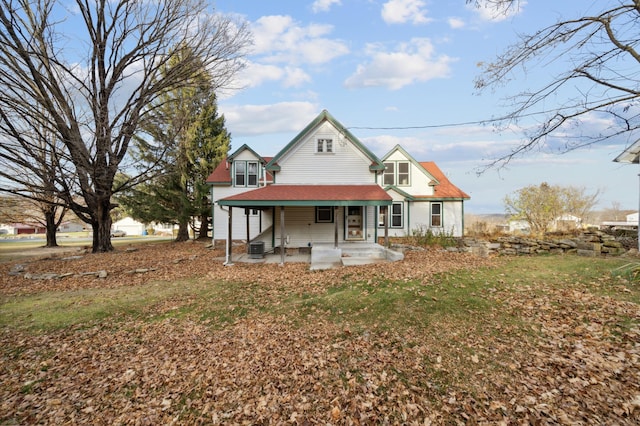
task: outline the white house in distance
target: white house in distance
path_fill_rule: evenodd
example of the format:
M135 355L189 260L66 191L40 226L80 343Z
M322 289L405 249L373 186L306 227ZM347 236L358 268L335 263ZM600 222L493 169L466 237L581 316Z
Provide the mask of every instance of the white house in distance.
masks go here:
M242 240L264 244L265 251L277 250L282 247L301 250L308 249L319 243L332 243L336 246L357 242L377 243L380 238L388 236L406 236L418 228L436 233L445 232L454 236L464 235L463 204L470 197L451 183L433 162L416 162L402 147L397 146L381 159L375 155L325 110L321 113L273 158L261 156L245 144L231 154L209 175L213 205L213 240Z
M163 224L157 223L145 224L130 217L125 217L112 223L112 231L119 230L123 231L130 236L138 236L147 235L147 230L153 229L154 235L161 235L172 236L174 228L177 228L172 224Z

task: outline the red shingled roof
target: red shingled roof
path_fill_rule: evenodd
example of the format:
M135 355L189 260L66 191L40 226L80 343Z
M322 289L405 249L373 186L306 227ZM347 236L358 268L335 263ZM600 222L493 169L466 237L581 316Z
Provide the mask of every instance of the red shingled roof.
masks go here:
M227 163L227 158L225 158L214 170L209 176L206 181L207 183L216 184L232 184L231 167L229 163ZM272 182L273 178L271 173L267 172L266 176L268 182ZM268 163L273 157L262 157L265 163ZM261 176L260 181L263 184L263 180Z
M420 198L457 198L470 199L470 196L450 182L444 174L434 162L420 162L420 165L428 171L439 183L439 184L434 187L435 193L431 196L417 196Z
M270 185L235 195L222 199L226 202L241 201L241 202L252 201L263 202L296 201L300 202L311 201L361 201L365 202L372 201L391 201L392 199L379 185L373 184L368 185Z

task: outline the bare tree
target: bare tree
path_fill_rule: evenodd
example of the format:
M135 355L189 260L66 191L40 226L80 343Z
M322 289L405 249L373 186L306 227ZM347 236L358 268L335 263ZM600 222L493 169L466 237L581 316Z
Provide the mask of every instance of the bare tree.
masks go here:
M210 12L204 0L162 0L151 2L75 0L73 8L57 0L0 0L0 160L4 165L22 159L23 175L40 171L39 142L46 141L51 154L46 163L57 171L50 181L58 198L93 229L93 252L113 251L110 238L112 195L151 177L153 165L114 187L114 177L119 170L132 168L127 154L132 137L138 132L140 123L155 100L165 92L191 84L191 76L204 65L211 77L213 89L225 87L242 65L242 55L250 40L246 25ZM175 46L181 46L191 53L164 75L160 72L176 53ZM25 192L20 179L13 179L14 175L2 177L14 183L13 192Z
M566 130L571 126L574 132L579 132L581 123L594 115L609 118L612 125L595 133L590 128L572 138L563 138L559 150L565 152L607 140L622 135L636 139L640 124L640 111L638 103L640 92L640 77L637 71L640 60L640 25L640 0L621 0L613 2L586 2L584 8L601 8L595 13L559 21L537 31L533 34L521 36L519 41L508 48L492 62L481 64L483 71L474 84L480 90L505 84L511 80L521 71L528 72L537 66L544 67L552 63L562 65L563 69L539 87L518 93L511 99L513 106L512 111L502 119L502 124L507 125L533 115L541 118L540 124L528 134L526 140L492 164L507 162L514 157L541 146L552 136ZM504 7L517 5L517 0L484 0ZM467 0L468 3L478 3L478 0ZM551 100L552 95L561 98Z
M537 186L532 185L519 189L511 195L506 196L504 200L506 213L513 219L526 220L535 234L543 235L551 229L553 225L564 220L562 216L569 215L577 217L582 224L598 200L599 190L592 194L587 193L585 189L580 187L552 185L544 182Z
M56 232L68 209L66 204L58 195L55 184L57 173L63 173L66 168L60 164L60 160L57 155L57 151L63 148L54 135L41 128L35 122L29 125L32 131L28 133L28 129L23 129L20 138L27 144L17 143L12 137L5 140L0 148L0 178L10 183L0 187L0 191L20 197L22 201L18 204L23 208L17 215L28 218L29 222L40 223L46 230L46 247L57 247ZM3 132L5 122L0 122L0 136Z

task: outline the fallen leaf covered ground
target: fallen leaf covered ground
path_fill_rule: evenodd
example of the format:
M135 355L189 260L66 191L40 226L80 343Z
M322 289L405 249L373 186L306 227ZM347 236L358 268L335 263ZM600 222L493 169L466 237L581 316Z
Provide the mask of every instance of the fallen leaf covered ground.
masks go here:
M9 274L16 262L0 264L0 293L3 303L27 297L110 289L133 296L138 287L147 292L176 282L187 289L164 296L141 311L124 309L104 320L38 330L16 326L0 328L0 424L455 424L638 424L640 420L640 307L629 295L638 293L637 284L609 274L589 282L576 281L571 273L536 278L536 261L493 282L484 282L484 270L499 271L508 260L483 259L469 254L432 250L407 252L405 261L311 272L306 264L223 266L222 253L198 243L170 244L139 246L137 250L20 261L29 273L73 273L57 280L31 280ZM472 290L462 288L453 271L460 271L480 284ZM421 324L412 314L442 308L429 324ZM80 274L106 269L107 278ZM387 316L378 318L376 309L383 305ZM358 297L368 300L378 303L358 305ZM474 297L457 296L468 290Z

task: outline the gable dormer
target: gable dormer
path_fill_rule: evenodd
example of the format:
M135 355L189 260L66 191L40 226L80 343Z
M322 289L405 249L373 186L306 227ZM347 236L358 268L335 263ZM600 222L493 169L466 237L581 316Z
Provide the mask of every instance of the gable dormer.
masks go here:
M432 192L432 187L439 184L438 179L430 173L400 146L396 145L389 153L384 156L382 160L385 167L379 182L383 187L396 187L412 194L418 194L429 195L424 192Z
M317 183L344 184L354 184L375 182L375 173L383 170L384 166L380 160L339 122L324 110L274 157L267 165L268 170L276 173L275 181L280 184L313 184Z
M213 186L231 186L239 188L255 188L266 184L272 181L270 174L266 172L265 166L271 158L263 158L247 145L244 145L237 150L220 163L206 181Z

